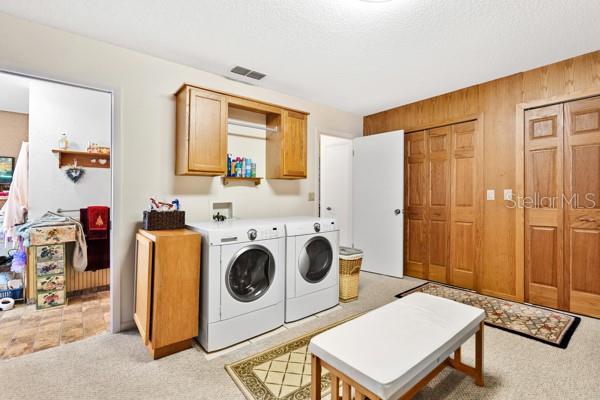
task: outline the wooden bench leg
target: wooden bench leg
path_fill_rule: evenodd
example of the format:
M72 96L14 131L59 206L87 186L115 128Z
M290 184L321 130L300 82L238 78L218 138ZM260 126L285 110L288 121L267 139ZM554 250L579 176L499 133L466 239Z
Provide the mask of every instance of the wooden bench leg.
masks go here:
M476 334L476 343L475 356L476 360L475 365L476 374L475 379L475 383L479 386L484 386L483 363L483 352L484 330L484 324L485 323L481 322L480 327Z
M311 400L321 400L321 374L322 368L320 359L313 354L311 357Z
M330 371L331 391L331 400L339 400L339 387L340 381L339 383L339 378Z
M461 349L460 347L455 351L454 356L454 358L453 359L455 363L461 363Z

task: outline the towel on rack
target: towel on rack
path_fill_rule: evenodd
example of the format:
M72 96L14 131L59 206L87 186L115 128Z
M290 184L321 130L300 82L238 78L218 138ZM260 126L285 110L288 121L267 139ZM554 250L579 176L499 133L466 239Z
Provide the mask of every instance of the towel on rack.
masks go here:
M103 206L89 206L87 209L87 215L89 223L89 231L99 231L108 232L109 207Z
M109 207L93 206L97 211L90 213L89 209L93 207L84 208L80 209L80 220L82 224L87 241L87 259L88 261L86 271L94 271L107 268L110 268L110 238L108 229L110 225L109 217L110 213ZM98 217L102 218L103 225L106 227L102 230L98 229ZM92 229L93 225L96 229Z

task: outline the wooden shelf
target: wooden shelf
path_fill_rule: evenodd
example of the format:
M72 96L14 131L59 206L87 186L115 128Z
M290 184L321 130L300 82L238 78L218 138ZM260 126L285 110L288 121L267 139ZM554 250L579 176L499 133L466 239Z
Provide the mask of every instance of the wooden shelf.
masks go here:
M224 186L230 183L231 182L253 182L255 186L260 184L263 178L259 177L237 177L223 176L222 178Z
M81 167L92 168L110 168L110 154L83 151L67 150L53 149L52 152L59 154L59 168L70 165L74 165L76 160L77 165ZM100 164L100 160L107 160L104 164Z

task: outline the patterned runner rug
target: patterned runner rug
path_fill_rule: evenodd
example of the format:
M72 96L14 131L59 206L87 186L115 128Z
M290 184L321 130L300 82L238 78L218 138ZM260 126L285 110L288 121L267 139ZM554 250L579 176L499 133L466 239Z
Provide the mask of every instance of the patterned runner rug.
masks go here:
M510 301L479 294L475 292L461 289L441 284L430 282L395 296L400 298L417 291L449 299L483 309L486 313L485 324L494 327L564 349L568 346L570 340L580 322L581 318L553 310Z
M225 368L248 400L310 400L311 372L311 358L308 352L308 345L312 337L358 316L351 317L319 329L280 345L232 364L226 365ZM321 381L324 399L330 390L330 382L329 373L323 368Z

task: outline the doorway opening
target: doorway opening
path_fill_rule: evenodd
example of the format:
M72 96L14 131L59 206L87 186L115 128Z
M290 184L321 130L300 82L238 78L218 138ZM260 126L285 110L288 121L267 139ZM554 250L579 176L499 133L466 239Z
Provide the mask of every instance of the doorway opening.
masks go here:
M9 358L69 343L110 330L111 312L111 271L112 171L111 160L113 125L113 93L105 91L0 71L0 90L4 95L0 100L0 306L0 358Z

